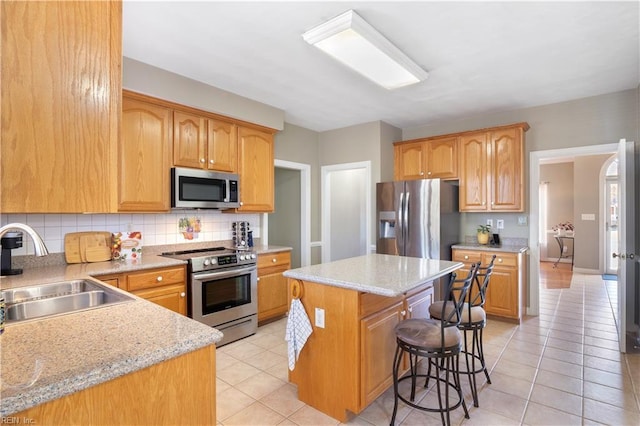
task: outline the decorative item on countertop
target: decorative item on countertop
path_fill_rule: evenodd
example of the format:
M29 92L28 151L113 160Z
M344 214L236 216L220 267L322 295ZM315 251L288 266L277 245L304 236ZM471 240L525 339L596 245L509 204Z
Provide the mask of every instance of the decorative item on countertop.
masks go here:
M479 244L484 245L488 244L489 240L490 232L491 225L478 225L477 234L477 239Z
M112 244L112 258L115 260L136 260L142 258L142 250L143 246L142 241L142 236L141 232L134 231L136 232L119 232L113 233Z
M179 219L178 227L180 232L185 240L190 240L199 239L199 234L202 230L201 220L200 217L192 216L194 217L184 217Z
M565 222L552 226L552 230L556 232L557 236L573 236L574 232L574 228L573 224L569 221Z
M4 297L0 296L0 333L1 335L4 331L5 315L5 302Z

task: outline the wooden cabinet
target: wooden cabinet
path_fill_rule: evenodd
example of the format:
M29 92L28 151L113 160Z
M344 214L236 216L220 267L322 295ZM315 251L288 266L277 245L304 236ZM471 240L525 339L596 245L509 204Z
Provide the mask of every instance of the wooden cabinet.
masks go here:
M459 271L459 277L468 274L470 264L480 262L485 266L491 261L491 257L495 254L494 269L487 290L485 308L487 314L520 321L525 312L527 291L526 282L526 263L522 253L464 250L454 249L452 254L453 260L462 262L466 265Z
M96 278L106 283L130 292L140 297L183 315L187 315L186 294L186 266L175 266L171 267L150 269L126 273L96 276Z
M274 147L273 134L263 131L247 127L238 127L238 169L240 181L240 201L241 205L239 209L233 209L237 212L273 212L274 208Z
M283 272L290 268L290 252L285 252L258 254L258 320L259 324L266 321L283 317L288 312L288 290L287 279L283 276Z
M445 137L443 138L430 138L413 141L402 142L394 144L394 180L409 180L430 178L453 179L458 179L458 142L457 137Z
M207 124L206 118L201 116L180 111L174 111L173 116L173 162L174 166L197 168L206 168L207 164L206 160Z
M121 141L119 145L118 154L119 171L118 178L118 211L132 211L161 212L170 210L170 183L169 176L172 133L172 111L168 108L139 99L139 95L123 91Z
M12 415L9 419L16 419L18 425L21 418L24 422L42 425L117 425L176 424L211 425L216 424L216 379L215 344L204 347L134 372L45 403Z
M2 213L34 213L115 212L117 207L116 180L116 154L119 135L121 84L121 24L122 8L120 2L42 2L4 1L1 5L2 34L1 45L1 125L0 204Z
M410 318L429 318L429 307L433 301L433 287L429 285L407 294L404 298L399 299L386 298L378 299L382 296L374 296L370 295L361 301L368 304L372 307L380 303L388 306L362 319L360 323L361 339L361 354L362 358L361 373L362 382L361 403L363 407L367 406L393 384L393 361L396 348L395 327L400 321ZM409 368L407 358L401 367L405 370Z
M173 166L195 168L233 173L237 173L237 124L182 111L174 111Z
M307 281L292 280L288 281L290 290L296 283L302 290L301 300L313 326L313 331L299 357L294 370L289 373L290 381L298 385L298 399L343 422L349 419L347 411L358 414L392 385L392 369L396 343L394 327L405 318L423 316L428 318L428 307L432 300L433 290L432 283L428 283L404 295L388 297ZM322 328L315 325L315 308L323 309L325 313L325 324Z
M466 133L460 136L460 211L485 211L519 212L524 210L523 169L524 141L524 133L528 128L527 123L520 123L516 125L484 130L476 133Z

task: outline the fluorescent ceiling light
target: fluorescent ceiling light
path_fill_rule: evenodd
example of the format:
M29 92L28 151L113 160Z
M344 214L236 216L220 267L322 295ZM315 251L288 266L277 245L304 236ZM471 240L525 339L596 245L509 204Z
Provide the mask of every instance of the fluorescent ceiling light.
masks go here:
M429 74L415 63L354 11L350 10L304 33L303 37L305 41L317 47L344 64L376 83L388 89L393 89L417 83L426 79Z

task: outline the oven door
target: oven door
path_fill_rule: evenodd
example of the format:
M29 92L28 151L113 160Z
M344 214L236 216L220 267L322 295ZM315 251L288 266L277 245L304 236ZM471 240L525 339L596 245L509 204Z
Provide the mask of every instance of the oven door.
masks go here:
M257 269L255 265L248 267L236 267L210 272L193 273L191 276L189 310L189 314L193 319L211 326L216 326L248 316L257 314Z

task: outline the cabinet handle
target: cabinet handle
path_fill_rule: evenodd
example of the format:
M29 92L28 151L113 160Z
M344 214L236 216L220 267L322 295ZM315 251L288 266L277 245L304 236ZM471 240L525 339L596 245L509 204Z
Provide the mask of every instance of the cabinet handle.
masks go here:
M423 174L425 173L421 171L419 174L421 176L425 175Z
M216 162L212 159L210 159L209 162L210 164L214 164Z
M412 307L408 307L409 314L410 313L412 313L413 309Z
M406 316L406 312L407 311L403 310L402 309L401 314L404 318Z
M277 261L276 257L275 259L274 257L272 260L273 263L276 263Z
M468 260L469 258L468 254L467 256L466 254L464 257L465 260Z
M486 206L486 202L482 202L483 207L485 204Z
M257 281L260 281L260 277L259 278L258 276Z
M432 173L433 172L430 172L426 173L430 176Z
M186 294L184 293L186 292L181 292L180 295L181 298L184 298Z
M502 263L503 261L503 259L502 258L498 258L498 263Z
M156 279L157 282L161 282L163 279L163 277L162 276L158 276Z
M243 202L242 201L239 203L241 207L242 205L243 207Z
M492 200L491 205L495 205L495 201L494 203Z
M200 163L205 163L205 159L203 158L201 158L200 161Z

